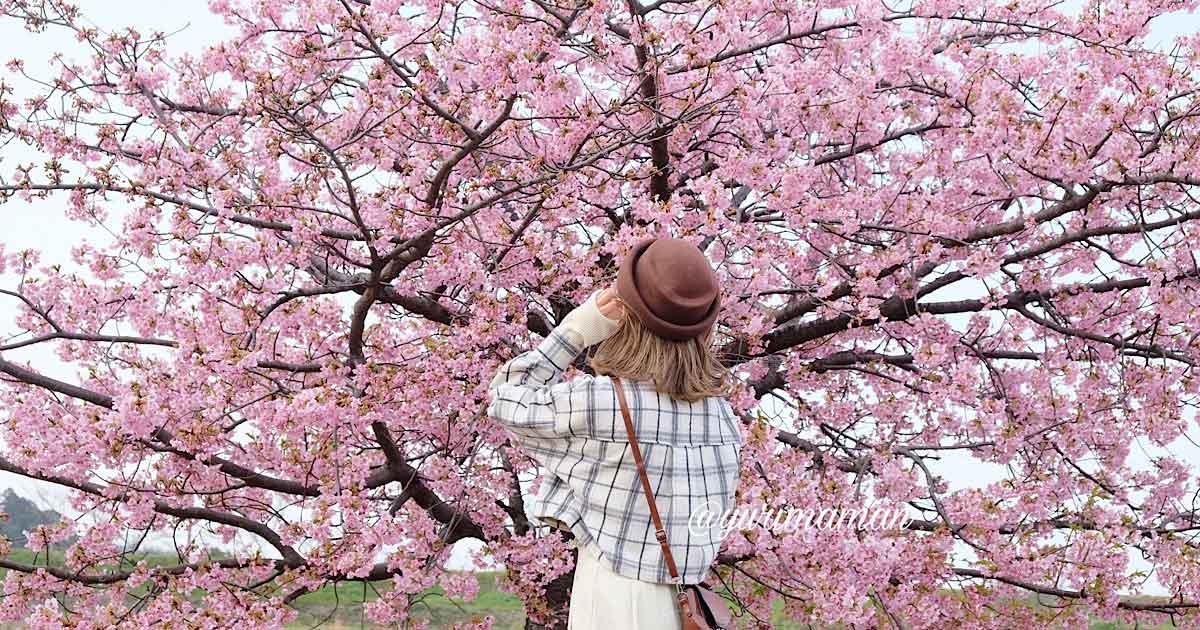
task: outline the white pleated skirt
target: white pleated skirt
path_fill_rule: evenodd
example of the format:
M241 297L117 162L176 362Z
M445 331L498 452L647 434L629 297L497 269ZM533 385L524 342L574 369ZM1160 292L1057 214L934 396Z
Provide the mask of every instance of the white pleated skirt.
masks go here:
M640 581L617 574L600 561L591 546L580 546L569 606L568 630L681 630L681 623L673 585Z

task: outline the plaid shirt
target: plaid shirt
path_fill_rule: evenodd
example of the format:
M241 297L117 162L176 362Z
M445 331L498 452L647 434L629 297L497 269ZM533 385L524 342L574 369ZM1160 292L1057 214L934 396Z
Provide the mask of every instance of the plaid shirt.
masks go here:
M608 376L582 374L560 383L563 372L583 350L574 330L560 324L534 349L516 356L500 368L490 385L489 415L501 423L546 473L531 509L533 515L551 526L555 518L573 532L579 545L588 545L616 573L638 580L669 584L671 580L654 529L612 382ZM689 517L698 507L718 516L732 508L739 477L742 438L736 417L725 398L711 397L692 403L676 400L655 391L653 384L622 379L635 431L681 581L689 585L704 580L722 542L721 527L689 527Z

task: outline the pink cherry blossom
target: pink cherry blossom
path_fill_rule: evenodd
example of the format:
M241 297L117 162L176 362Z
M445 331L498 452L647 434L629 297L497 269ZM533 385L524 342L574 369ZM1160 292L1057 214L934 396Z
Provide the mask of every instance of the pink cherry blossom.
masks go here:
M487 384L501 363L532 346L589 293L611 281L628 246L646 236L679 236L701 243L724 283L716 343L742 385L729 400L743 417L746 443L738 504L797 508L906 505L915 518L899 532L731 531L712 574L738 602L740 627L767 627L777 601L785 616L816 626L927 628L1081 627L1093 619L1195 626L1200 607L1199 478L1187 450L1197 436L1200 297L1195 247L1200 221L1200 36L1192 33L1155 47L1151 29L1198 8L1195 0L1132 0L1126 3L863 2L435 2L428 0L211 0L207 6L237 33L196 51L134 25L106 33L62 0L0 0L0 13L29 27L72 32L82 52L55 57L47 68L16 58L7 71L41 87L19 97L0 79L0 138L39 157L2 162L0 201L30 202L52 220L80 222L104 237L75 245L67 262L0 240L1 297L19 308L0 333L0 469L67 490L74 519L30 533L38 544L73 541L59 565L25 565L5 556L0 618L36 628L157 628L183 618L198 627L280 628L296 618L295 598L336 582L386 582L365 613L376 624L423 624L412 603L436 585L455 598L475 598L478 582L445 566L454 545L479 544L475 557L506 569L499 588L522 599L530 627L563 627L574 555L568 541L526 512L521 493L535 490L543 472L487 414ZM179 564L120 563L146 534L175 541ZM42 346L75 368L73 379L55 378L21 350ZM458 626L491 628L493 616ZM1044 607L1012 605L1034 596Z

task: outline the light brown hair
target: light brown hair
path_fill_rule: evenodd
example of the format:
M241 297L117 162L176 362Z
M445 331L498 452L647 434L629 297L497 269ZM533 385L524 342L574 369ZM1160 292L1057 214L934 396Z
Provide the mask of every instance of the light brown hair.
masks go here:
M594 372L629 380L653 382L656 390L677 399L692 402L711 396L728 396L732 387L731 372L720 361L711 346L712 328L706 333L692 339L677 341L664 338L648 330L630 309L626 309L626 315L613 335L599 344L588 361Z

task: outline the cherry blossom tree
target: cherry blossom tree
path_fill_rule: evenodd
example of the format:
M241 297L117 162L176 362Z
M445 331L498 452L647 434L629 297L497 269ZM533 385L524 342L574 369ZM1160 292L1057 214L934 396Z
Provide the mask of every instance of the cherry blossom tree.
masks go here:
M695 240L718 268L726 298L716 337L741 386L734 400L747 440L738 505L798 508L902 505L915 517L897 531L735 529L729 533L714 575L737 601L741 627L768 627L773 612L805 622L859 628L1083 627L1095 617L1130 622L1195 621L1200 600L1200 479L1185 455L1200 391L1200 281L1193 243L1200 232L1200 34L1151 46L1150 29L1196 8L1195 0L1050 2L795 2L704 0L305 0L210 0L237 35L202 50L176 50L166 34L100 30L62 0L2 0L3 13L34 30L68 29L82 47L42 69L12 59L0 93L1 139L45 159L3 162L2 196L111 233L111 245L77 244L69 261L44 260L36 250L0 249L0 269L18 280L0 291L21 308L0 339L2 470L70 490L74 518L36 533L47 544L77 536L63 557L33 566L5 557L0 617L40 627L154 627L172 619L203 627L278 628L293 618L296 597L337 582L369 582L379 592L366 611L377 623L414 623L413 602L434 585L461 599L476 593L475 579L442 568L453 546L471 541L508 572L502 587L522 597L531 627L562 627L574 560L568 542L527 513L522 497L541 472L487 415L487 384L499 364L530 347L591 290L610 281L627 246L648 234ZM176 542L179 565L138 562L139 541L156 535ZM63 380L13 353L39 345L57 354L78 376ZM995 479L963 483L973 466L997 472ZM32 98L12 92L16 78L41 86Z

